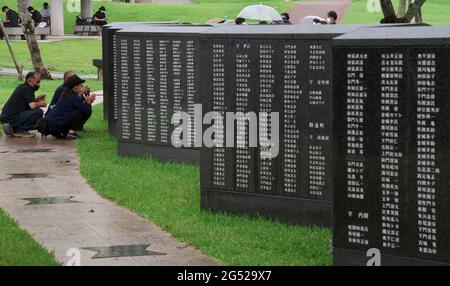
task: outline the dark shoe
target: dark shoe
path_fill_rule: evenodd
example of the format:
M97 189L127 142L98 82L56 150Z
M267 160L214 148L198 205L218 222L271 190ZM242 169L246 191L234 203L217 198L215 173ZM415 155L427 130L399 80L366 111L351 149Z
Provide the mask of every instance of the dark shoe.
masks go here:
M3 123L2 126L3 124L3 129L5 134L8 136L12 136L13 134L13 130L12 126L8 123Z
M76 140L77 138L77 136L72 134L67 134L65 138L67 140Z
M22 138L31 138L36 137L34 136L36 135L29 132L26 131L22 132L17 132L12 134L13 137Z

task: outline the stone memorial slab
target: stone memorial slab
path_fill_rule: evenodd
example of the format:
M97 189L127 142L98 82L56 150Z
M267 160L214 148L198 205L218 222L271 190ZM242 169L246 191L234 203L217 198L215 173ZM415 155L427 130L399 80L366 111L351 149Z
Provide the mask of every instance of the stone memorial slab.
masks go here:
M196 84L197 70L196 60L197 56L197 40L199 32L212 28L208 26L184 26L180 25L164 26L151 25L124 28L116 33L117 57L117 78L115 90L117 90L118 146L118 154L136 156L149 155L156 159L166 162L199 163L199 149L194 147L194 104L199 102ZM174 147L182 139L173 139L175 126L172 122L172 117L179 112L185 112L191 120L186 133L182 137L187 139L190 145L179 148ZM179 119L178 114L174 118Z
M118 108L119 103L117 85L118 81L117 74L118 69L117 56L117 48L116 33L124 28L158 26L190 26L174 22L113 22L102 27L102 48L104 73L103 88L104 99L103 103L104 109L104 117L108 122L108 130L110 134L116 137L117 132Z
M117 49L116 38L116 32L124 28L129 27L143 25L151 25L157 23L127 22L115 22L102 26L102 45L103 73L104 77L103 82L103 91L104 99L103 103L104 109L104 117L108 122L108 131L114 136L116 136L116 128L118 115L117 90L117 68L118 66L116 60Z
M263 216L294 224L331 226L331 200L332 184L331 180L332 128L332 38L362 27L342 25L336 26L254 25L243 26L224 25L202 33L200 43L200 90L203 113L216 112L214 120L218 122L230 112L240 112L244 114L241 121L225 122L223 128L217 127L216 134L218 139L232 136L236 147L218 146L201 149L201 205L204 209ZM250 125L258 126L258 147L249 147L250 135ZM262 113L277 113L265 119ZM257 120L251 118L248 112L255 112ZM228 128L236 129L234 134L228 134ZM267 148L272 143L276 143L278 148ZM278 126L273 124L276 115L279 120ZM278 142L270 142L278 134ZM244 142L247 147L239 146L239 142Z
M334 99L333 176L334 180L333 209L333 253L335 265L441 265L450 263L450 244L448 238L450 234L450 195L449 191L450 181L450 133L448 128L450 120L450 27L395 27L391 28L371 28L361 29L336 38L333 50Z

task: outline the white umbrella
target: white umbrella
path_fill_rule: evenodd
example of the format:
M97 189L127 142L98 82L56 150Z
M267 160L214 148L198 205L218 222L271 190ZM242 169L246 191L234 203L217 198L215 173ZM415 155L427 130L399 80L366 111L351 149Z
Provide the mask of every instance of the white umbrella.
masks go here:
M237 16L237 17L262 21L282 21L282 18L280 14L273 8L265 5L260 4L258 5L252 5L248 6L241 11Z
M312 16L307 16L300 20L300 24L314 24L314 19L317 19L321 21L325 21L326 23L326 19L323 18L319 16L315 16L311 15Z

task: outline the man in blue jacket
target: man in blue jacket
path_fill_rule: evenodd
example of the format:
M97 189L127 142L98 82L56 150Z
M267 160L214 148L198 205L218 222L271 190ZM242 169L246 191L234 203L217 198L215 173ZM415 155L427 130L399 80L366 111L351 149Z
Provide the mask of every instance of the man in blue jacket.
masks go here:
M84 85L83 87L84 80L80 79L77 75L73 75L66 81L66 87L56 105L48 115L48 133L58 138L63 138L73 140L77 138L76 130L79 130L82 125L89 119L92 113L92 104L95 100L96 96L95 94L87 94Z
M66 87L66 84L68 79L77 74L72 70L65 72L63 78L64 82L55 90L53 97L49 105L46 115L53 109L60 98L63 92Z

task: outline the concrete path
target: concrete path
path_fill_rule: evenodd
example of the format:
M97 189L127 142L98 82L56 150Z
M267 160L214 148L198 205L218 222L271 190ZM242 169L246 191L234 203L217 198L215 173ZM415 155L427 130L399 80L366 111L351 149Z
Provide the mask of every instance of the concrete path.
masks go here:
M351 7L352 0L308 0L306 1L295 5L295 6L288 10L292 24L299 24L302 19L307 16L319 16L325 19L327 18L327 13L332 10L337 12L338 16L338 23L340 23L345 16L347 11Z
M81 265L219 265L219 262L204 255L192 247L178 241L157 226L131 212L99 196L87 183L79 173L79 161L73 142L48 138L19 139L2 136L0 140L0 207L16 219L22 228L30 233L49 250L54 251L57 260L66 264L74 253L81 253Z

